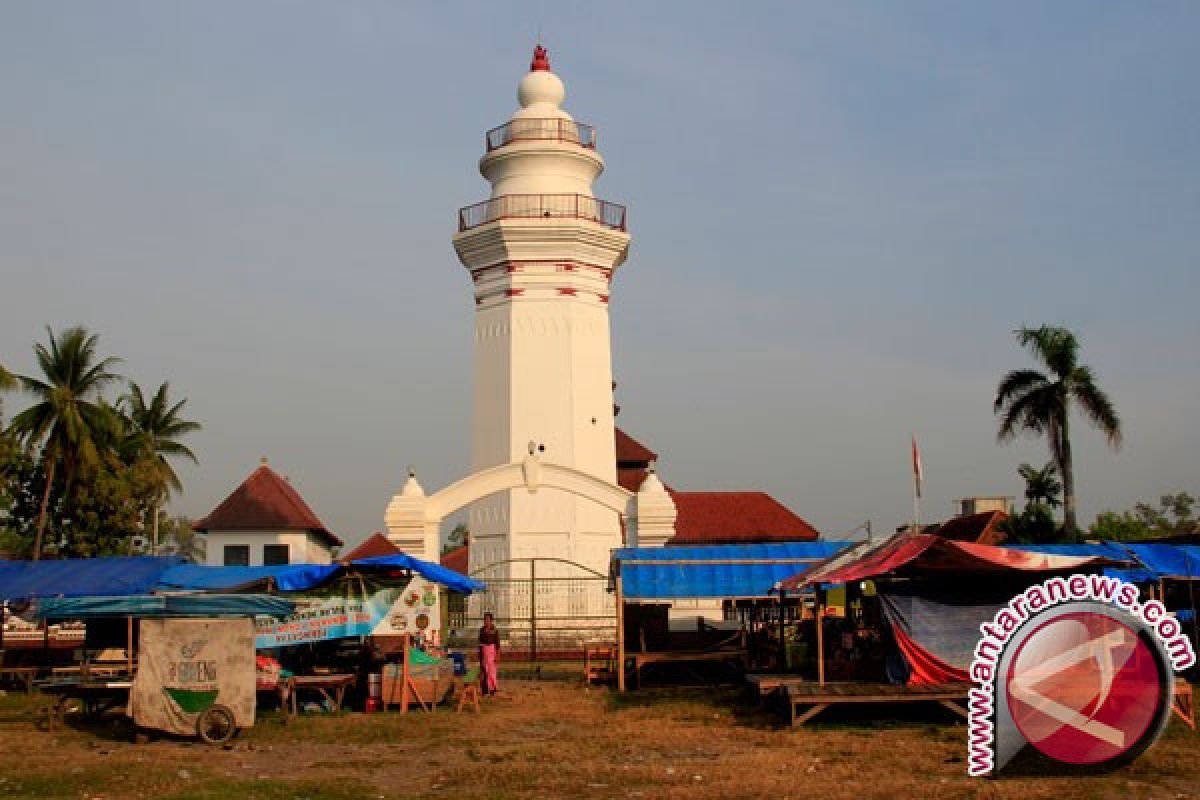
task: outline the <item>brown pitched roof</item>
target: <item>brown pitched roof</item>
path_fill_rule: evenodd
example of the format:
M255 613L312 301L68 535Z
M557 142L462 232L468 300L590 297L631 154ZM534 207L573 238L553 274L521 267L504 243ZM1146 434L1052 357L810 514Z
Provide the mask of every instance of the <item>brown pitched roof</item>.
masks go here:
M205 517L193 523L193 529L199 532L249 530L300 530L309 531L321 536L332 546L342 546L342 540L326 528L292 486L264 463L260 466L220 504Z
M647 468L635 467L619 467L617 470L617 483L623 488L631 492L637 492L644 481L648 473Z
M381 532L375 532L352 550L338 559L341 563L360 559L384 556L395 555L402 551Z
M441 556L440 560L440 564L445 567L465 575L468 569L469 553L469 545L462 545Z
M673 492L670 493L677 507L676 533L669 543L673 545L717 544L735 544L792 541L812 541L819 538L819 533L807 522L768 494L761 492Z
M957 541L993 545L1003 542L1008 536L998 526L1009 517L1004 511L995 510L952 518L936 528L932 532L943 538Z
M658 458L657 454L627 434L619 428L615 428L616 459L619 467L644 467Z

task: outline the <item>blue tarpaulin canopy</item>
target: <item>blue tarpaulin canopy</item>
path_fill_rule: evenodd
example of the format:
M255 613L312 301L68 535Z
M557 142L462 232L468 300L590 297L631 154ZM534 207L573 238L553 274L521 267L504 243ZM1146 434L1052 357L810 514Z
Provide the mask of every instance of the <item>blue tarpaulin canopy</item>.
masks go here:
M1200 546L1146 543L1128 543L1123 546L1142 564L1160 578L1200 578Z
M1081 556L1099 556L1131 562L1129 567L1104 567L1104 574L1133 583L1145 583L1167 578L1200 578L1200 546L1157 543L1144 543L1098 542L1094 543L1060 544L1025 544L1005 545L1010 548L1034 552Z
M797 573L845 548L850 542L815 542L677 547L627 548L614 551L612 563L613 578L620 577L623 598L627 600L643 600L695 598L766 598L775 583Z
M260 594L192 594L188 595L143 595L124 597L94 597L46 598L37 601L33 614L36 619L59 619L82 620L94 618L128 616L156 617L270 616L280 618L290 615L296 606L293 602L279 597Z
M318 586L343 570L340 564L298 564L248 567L230 566L210 566L190 564L182 564L163 571L156 586L163 590L226 591L240 589L271 581L280 592L300 591Z
M454 591L469 594L484 588L484 584L440 565L400 554L354 561L349 564L301 564L255 567L194 566L177 557L125 557L31 561L0 561L0 601L72 597L127 597L151 594L156 591L175 592L213 592L242 590L270 580L279 592L301 591L315 587L350 569L368 573L403 569L415 572Z
M171 590L213 591L240 589L270 580L280 592L303 591L321 585L350 568L367 573L403 569L415 572L454 591L466 594L483 589L484 584L440 565L414 558L405 553L358 560L345 564L314 565L304 564L252 567L232 567L204 566L187 564L173 567L165 571L158 582L159 588Z
M184 563L180 557L142 557L122 557L28 561L0 561L0 600L7 601L55 597L106 596L125 596L149 593L156 586L159 577L166 569Z
M408 569L419 574L426 579L439 583L456 592L467 594L485 589L485 584L434 562L420 560L403 553L391 555L360 559L349 563L356 568L362 570L375 570Z

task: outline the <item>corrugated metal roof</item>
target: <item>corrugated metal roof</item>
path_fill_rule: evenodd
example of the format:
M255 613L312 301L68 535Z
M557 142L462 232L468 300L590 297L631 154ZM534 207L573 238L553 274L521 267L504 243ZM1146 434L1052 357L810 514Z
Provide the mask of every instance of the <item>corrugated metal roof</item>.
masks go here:
M659 600L697 598L732 598L767 597L774 584L834 554L851 543L823 541L759 544L682 547L628 548L614 551L612 573L621 577L622 596L627 600Z

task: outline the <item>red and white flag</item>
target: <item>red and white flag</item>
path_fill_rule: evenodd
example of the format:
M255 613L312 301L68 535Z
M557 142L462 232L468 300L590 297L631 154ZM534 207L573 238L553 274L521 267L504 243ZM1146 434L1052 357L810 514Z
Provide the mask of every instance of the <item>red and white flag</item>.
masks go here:
M919 498L922 494L923 471L918 443L914 433L912 436L912 465L915 487L915 496Z

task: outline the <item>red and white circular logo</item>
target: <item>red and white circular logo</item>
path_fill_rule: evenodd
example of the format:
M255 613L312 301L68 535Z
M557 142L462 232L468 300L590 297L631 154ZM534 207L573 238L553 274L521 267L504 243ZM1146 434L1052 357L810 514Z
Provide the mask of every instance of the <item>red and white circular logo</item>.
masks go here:
M1010 663L1006 678L1007 698L1012 720L1026 741L1048 757L1071 764L1097 765L1138 752L1153 736L1154 724L1164 712L1164 663L1138 632L1110 615L1087 611L1074 611L1049 618L1024 638Z

